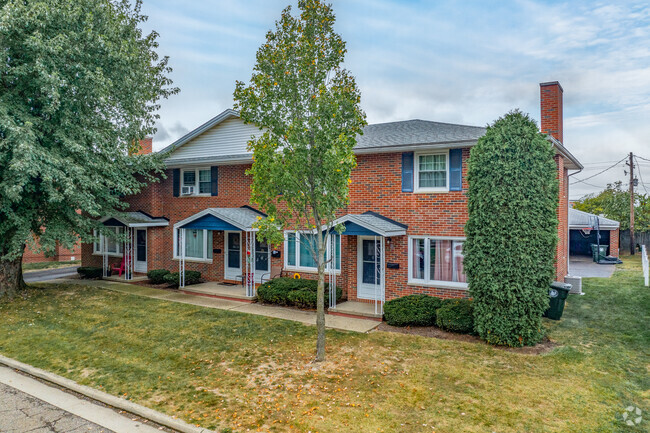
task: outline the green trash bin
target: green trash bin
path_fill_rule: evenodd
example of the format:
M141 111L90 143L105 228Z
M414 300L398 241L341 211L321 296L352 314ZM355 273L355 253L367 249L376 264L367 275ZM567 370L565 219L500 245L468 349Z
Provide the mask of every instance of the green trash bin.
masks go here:
M599 248L597 244L591 244L592 253L593 259L594 262L598 263L600 259L606 257L607 255L607 250L608 246L606 245L600 245L600 247ZM599 249L599 253L601 254L598 254L598 248Z
M565 303L565 301L572 287L571 284L559 282L554 282L550 285L549 292L550 303L549 307L544 314L544 317L554 320L560 320L562 316Z

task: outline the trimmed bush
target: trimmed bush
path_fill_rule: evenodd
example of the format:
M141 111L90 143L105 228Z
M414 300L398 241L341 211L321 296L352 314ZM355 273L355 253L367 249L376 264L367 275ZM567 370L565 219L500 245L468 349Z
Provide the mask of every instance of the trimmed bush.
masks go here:
M77 268L77 270L78 274L84 279L92 279L101 278L103 275L103 269L100 267L81 267Z
M260 302L279 305L295 306L301 308L309 308L313 309L317 308L317 280L296 279L285 277L276 278L259 286L257 290L257 297ZM325 305L329 305L329 284L325 282ZM337 286L337 302L342 299L342 289Z
M451 299L443 301L442 305L436 312L436 323L439 328L453 332L468 334L474 332L473 304L471 300L465 299Z
M550 142L538 130L536 123L526 115L514 110L487 127L486 133L471 150L468 166L468 206L469 218L465 228L466 240L463 246L464 265L474 306L475 330L483 340L492 344L512 346L534 345L543 338L542 315L549 305L548 294L549 285L555 276L554 263L556 250L558 191L557 168L554 159L555 152Z
M201 278L201 273L197 271L191 271L185 270L185 286L199 283ZM173 287L178 287L180 284L180 272L171 272L163 277L165 283L167 283Z
M147 276L152 284L162 284L166 282L164 278L167 275L171 273L170 271L163 269L155 269L148 272L147 271Z
M392 326L433 326L436 322L436 310L442 306L442 300L438 298L422 294L414 294L391 300L386 302L384 306L384 317L388 324Z

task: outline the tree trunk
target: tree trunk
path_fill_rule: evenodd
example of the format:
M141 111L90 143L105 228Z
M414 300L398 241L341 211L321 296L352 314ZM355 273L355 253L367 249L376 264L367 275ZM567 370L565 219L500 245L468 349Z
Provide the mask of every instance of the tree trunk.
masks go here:
M324 289L324 265L320 263L318 270L317 302L317 312L316 325L317 329L316 362L321 362L325 360L325 322Z
M7 297L11 299L26 287L22 274L22 261L23 255L21 252L20 256L12 260L4 260L0 259L0 300Z

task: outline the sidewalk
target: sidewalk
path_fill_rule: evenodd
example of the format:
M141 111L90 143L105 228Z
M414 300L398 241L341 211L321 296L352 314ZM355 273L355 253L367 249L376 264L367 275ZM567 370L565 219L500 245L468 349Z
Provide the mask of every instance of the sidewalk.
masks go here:
M0 431L17 433L30 431L47 432L56 432L125 433L129 432L160 433L158 429L139 421L135 421L119 414L114 410L101 406L45 384L35 379L18 373L4 366L0 366Z
M103 288L133 295L211 308L234 311L299 322L308 325L316 325L316 313L312 311L307 311L283 307L241 302L237 301L186 294L172 291L141 286L132 284L101 280L58 279L49 281L43 281L43 283L65 284L75 284ZM381 324L378 321L330 315L326 315L326 328L363 333L369 332Z

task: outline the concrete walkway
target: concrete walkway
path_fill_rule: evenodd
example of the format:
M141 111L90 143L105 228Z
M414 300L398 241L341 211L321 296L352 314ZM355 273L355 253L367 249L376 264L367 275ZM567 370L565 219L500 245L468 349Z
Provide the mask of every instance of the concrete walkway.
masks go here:
M599 278L610 278L616 268L616 264L599 264L594 262L591 256L577 256L573 255L570 257L569 270L570 275L575 276L579 276L585 278L590 278L594 277Z
M83 432L98 433L129 433L133 432L150 433L161 433L158 429L139 421L135 421L122 415L111 409L94 403L45 384L33 378L18 373L4 366L0 366L0 431L10 433L34 432L71 433Z
M252 303L248 303L231 300L186 294L168 290L158 289L132 284L100 280L58 279L48 282L58 284L75 284L103 288L123 293L163 300L217 309L228 310L293 321L309 325L316 325L316 313L312 311L307 311L290 308ZM326 320L326 328L363 333L369 332L379 326L380 322L373 320L327 315Z

